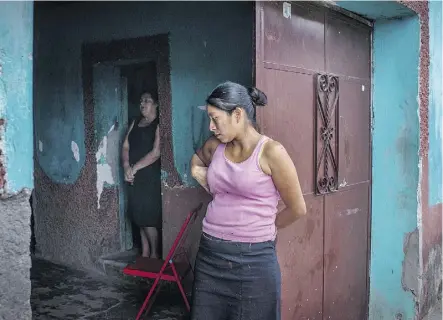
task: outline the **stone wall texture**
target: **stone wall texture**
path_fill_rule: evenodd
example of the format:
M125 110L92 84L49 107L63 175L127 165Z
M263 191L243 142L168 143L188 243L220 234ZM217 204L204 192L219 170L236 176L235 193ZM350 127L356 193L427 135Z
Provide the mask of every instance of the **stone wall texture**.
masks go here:
M21 320L32 319L32 315L30 302L31 286L30 275L31 261L29 247L31 234L30 225L31 208L29 202L30 193L27 189L16 195L5 198L0 198L0 240L0 320Z

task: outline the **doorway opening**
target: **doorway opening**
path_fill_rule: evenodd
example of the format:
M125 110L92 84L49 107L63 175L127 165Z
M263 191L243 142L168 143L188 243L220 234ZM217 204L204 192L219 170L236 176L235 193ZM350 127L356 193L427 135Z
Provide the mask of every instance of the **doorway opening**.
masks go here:
M121 75L127 88L127 118L126 120L129 126L140 117L140 97L144 94L149 92L155 101L158 101L157 67L155 61L150 61L132 64L121 67ZM131 221L131 228L124 231L128 234L125 235L126 238L132 238L133 247L131 248L134 253L140 253L142 247L142 243L140 233L140 228ZM125 200L127 199L127 184L123 182L119 186L123 191ZM126 201L125 202L125 206L120 208L120 210L124 210L123 214L128 217L128 207ZM158 235L159 239L159 246L158 250L161 255L161 228ZM162 175L159 169L158 176ZM151 195L147 194L145 195L148 197Z
M118 218L114 222L119 231L119 244L101 256L101 262L120 268L139 255L142 244L140 233L140 228L135 225L130 217L134 211L134 207L128 208L128 192L134 195L135 187L125 182L122 158L122 146L131 123L138 123L141 117L140 100L143 93L150 93L158 105L158 124L160 132L160 160L158 170L155 174L157 183L148 186L152 194L141 195L141 189L136 192L141 201L156 194L161 198L161 170L167 171L168 164L171 160L167 156L172 148L170 144L170 122L167 117L170 113L169 54L168 35L155 36L114 41L107 43L98 43L83 46L84 80L83 88L85 96L91 96L92 100L89 107L93 108L94 120L92 127L96 151L98 205L98 209L118 211ZM163 250L161 241L162 235L159 226L158 231L159 246L158 250L160 257ZM108 202L111 198L119 200L116 204L114 200L113 207ZM160 201L158 210L162 211L162 201ZM131 133L135 130L134 126Z

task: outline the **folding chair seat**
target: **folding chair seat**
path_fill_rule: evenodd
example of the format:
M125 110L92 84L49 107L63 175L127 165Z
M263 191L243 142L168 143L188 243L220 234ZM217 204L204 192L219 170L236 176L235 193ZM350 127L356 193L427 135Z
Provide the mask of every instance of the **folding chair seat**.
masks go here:
M124 268L123 273L128 275L146 278L155 279L153 284L145 300L137 315L136 320L140 319L144 312L148 313L162 284L161 279L162 281L176 282L182 296L188 312L190 311L190 306L181 282L187 274L193 271L187 254L186 239L202 207L202 202L200 205L188 214L169 252L164 260L139 257L134 264L130 264ZM178 258L183 257L184 261Z

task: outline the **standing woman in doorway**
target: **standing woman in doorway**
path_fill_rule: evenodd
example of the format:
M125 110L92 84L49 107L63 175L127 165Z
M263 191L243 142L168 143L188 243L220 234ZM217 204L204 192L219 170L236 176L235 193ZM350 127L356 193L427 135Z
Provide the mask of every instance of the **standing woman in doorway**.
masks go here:
M255 88L248 89L238 83L226 82L216 87L207 99L206 109L210 120L210 131L214 134L191 159L191 171L194 178L213 196L213 200L209 203L203 223L203 232L195 265L195 278L193 291L192 320L280 320L281 275L275 249L275 241L277 230L285 227L307 213L295 166L284 147L280 143L258 133L254 124L256 106L265 106L267 102L266 94ZM280 197L284 204L282 210L278 210Z
M122 152L125 179L130 185L128 188L128 212L131 219L140 229L143 257L159 258L159 231L162 223L161 208L162 210L161 191L160 138L158 124L158 104L150 93L145 93L141 95L140 108L141 116L131 123L123 145Z

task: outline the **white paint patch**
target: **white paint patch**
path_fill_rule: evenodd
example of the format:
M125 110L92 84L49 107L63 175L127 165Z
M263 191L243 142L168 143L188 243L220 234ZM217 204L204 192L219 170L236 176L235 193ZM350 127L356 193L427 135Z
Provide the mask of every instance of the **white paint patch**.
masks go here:
M355 208L353 209L348 209L339 213L340 216L348 216L356 214L361 211L360 210L359 208Z
M112 132L114 130L115 126L115 125L116 124L112 125L108 132L108 134Z
M365 87L363 84L361 87L361 91L364 92L365 91Z
M102 158L106 159L107 151L107 135L102 140L99 146L98 150L96 154L97 166L97 185L96 183L97 191L97 206L100 210L100 201L101 195L103 191L105 183L114 184L114 179L112 173L111 166L107 163L101 163ZM110 131L108 132L112 132L113 127L112 127Z
M76 161L79 162L80 158L79 152L79 148L77 144L75 143L77 142L72 141L71 144L71 149L73 153L73 155Z
M289 19L291 19L292 15L291 7L291 3L287 2L284 2L283 5L283 14L284 18Z
M347 183L345 179L344 177L343 182L338 186L340 187L344 187L348 184Z
M38 145L39 151L42 152L43 152L43 142L40 140L39 139Z

